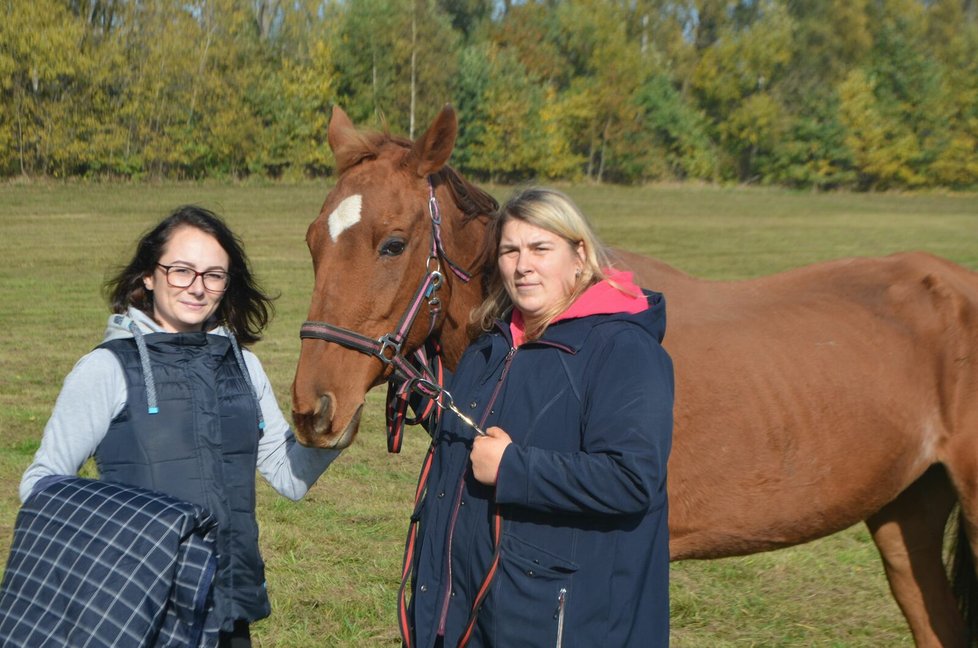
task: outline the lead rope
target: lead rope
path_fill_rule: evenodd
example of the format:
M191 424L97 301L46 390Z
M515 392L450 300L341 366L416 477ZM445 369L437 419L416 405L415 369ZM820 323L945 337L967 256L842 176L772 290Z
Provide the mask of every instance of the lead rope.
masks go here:
M404 647L411 648L411 628L406 599L406 591L409 580L413 574L413 563L421 505L426 494L428 480L435 450L436 439L433 438L426 455L416 490L414 506L409 527L402 567L402 577L398 593L398 612L399 626ZM493 508L493 558L480 586L465 628L456 647L464 648L470 640L478 619L478 615L499 566L503 519L500 506L496 503ZM436 406L439 414L447 408L457 415L461 422L473 428L478 435L486 435L482 428L454 405L454 399L448 391L442 387L430 384L424 387L438 393L429 399Z
M436 341L431 340L413 353L413 363L407 362L401 373L413 372L398 385L394 380L389 380L386 404L386 416L388 447L388 452L395 453L400 451L405 425L424 424L429 434L433 437L441 418L441 409L437 407L439 394L444 391L444 371L440 347ZM418 403L411 403L411 394L416 394L421 397ZM415 417L406 416L409 406L415 410Z
M433 439L425 458L416 491L414 506L405 544L401 581L398 592L398 622L404 648L412 648L412 631L406 598L407 587L413 572L413 565L421 507L425 494L435 451L435 442ZM490 566L480 586L465 628L456 647L464 648L470 640L478 619L478 615L482 605L489 592L490 586L498 570L503 521L499 505L495 504L493 514L493 529L494 551Z
M413 573L413 564L420 510L426 489L435 450L435 443L434 438L428 449L416 489L414 508L410 520L402 566L402 575L398 595L398 622L404 648L412 648L412 637L411 626L407 606L406 595L407 585Z
M477 623L479 612L484 601L487 596L492 582L498 569L500 558L500 551L503 519L498 504L495 504L493 514L493 527L494 549L493 558L488 571L484 578L474 602L466 628L459 640L458 648L464 648L470 639Z
M399 627L405 648L412 648L412 634L406 599L406 592L409 580L413 574L413 563L421 505L424 498L435 451L435 439L433 438L425 457L415 496L415 503L406 540L401 582L398 594L398 607ZM424 411L434 414L436 426L445 405L441 400L448 393L443 387L440 347L435 355L438 369L435 379L431 382L423 376L406 381L396 390L406 404L405 395L413 391L422 395L428 402ZM496 504L493 515L494 556L489 570L484 578L473 606L466 628L459 641L458 648L464 648L470 639L475 626L480 608L488 593L490 585L498 568L502 527L502 517ZM433 225L433 238L434 256L440 255L452 271L466 283L472 278L448 258L444 251L440 235L441 220L431 181L429 176L429 209ZM465 422L470 425L480 434L484 434L479 426L457 411L449 394L448 405ZM395 424L397 444L398 449L404 420L402 416ZM429 365L426 358L421 362L422 370ZM431 427L429 431L434 437L437 427ZM388 430L392 428L392 421L388 417ZM389 394L394 384L390 383Z

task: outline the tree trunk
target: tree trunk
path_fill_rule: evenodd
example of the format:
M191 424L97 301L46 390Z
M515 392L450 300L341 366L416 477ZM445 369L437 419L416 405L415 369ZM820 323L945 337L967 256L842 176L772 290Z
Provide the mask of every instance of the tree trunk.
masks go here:
M604 172L608 138L611 124L611 117L608 117L603 128L601 138L601 143L600 158L597 179L598 183L603 182L603 178Z
M16 110L17 118L18 144L19 159L21 175L26 177L26 172L24 156L24 140L22 120L23 117L22 110Z
M198 79L193 83L192 92L187 119L187 127L191 125L193 116L195 111L195 106L199 82L203 77L206 61L213 35L216 30L216 22L212 14L209 20L210 25L207 30L203 51L202 51L198 68Z
M589 148L587 165L586 172L586 178L591 181L593 172L595 153L595 139L592 137L590 141Z
M409 139L414 140L415 124L416 91L417 79L417 70L416 66L417 50L417 19L416 15L417 3L415 2L412 9L411 57L410 104L409 129Z

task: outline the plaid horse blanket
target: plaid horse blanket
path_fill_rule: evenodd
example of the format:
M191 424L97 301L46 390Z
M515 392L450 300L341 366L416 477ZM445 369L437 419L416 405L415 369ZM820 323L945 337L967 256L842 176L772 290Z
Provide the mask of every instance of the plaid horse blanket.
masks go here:
M216 519L199 507L156 492L128 486L67 476L39 486L19 511L0 592L0 646L30 648L56 647L85 648L191 647L216 646L220 621L209 614L212 606L211 591L216 569Z

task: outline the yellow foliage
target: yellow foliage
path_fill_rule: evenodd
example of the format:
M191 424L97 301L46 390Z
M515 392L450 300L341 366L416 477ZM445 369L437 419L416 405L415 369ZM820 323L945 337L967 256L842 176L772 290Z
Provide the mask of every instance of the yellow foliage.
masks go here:
M912 163L920 157L919 145L913 133L904 125L883 113L878 107L872 82L862 70L855 70L848 75L841 85L839 91L841 102L840 119L847 129L846 142L852 152L858 171L869 179L870 184L875 188L885 188L896 185L917 186L924 184L926 180L913 169Z

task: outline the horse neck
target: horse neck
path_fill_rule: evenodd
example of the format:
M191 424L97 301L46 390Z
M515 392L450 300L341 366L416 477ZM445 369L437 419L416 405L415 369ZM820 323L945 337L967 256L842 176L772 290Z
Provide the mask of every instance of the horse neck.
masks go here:
M472 310L481 302L481 292L473 298L473 291L470 285L463 284L460 280L456 280L451 299L439 336L443 359L448 369L454 370L463 352L472 339L470 333L469 316ZM473 278L473 282L482 280Z
M451 290L445 309L445 316L440 327L439 336L443 357L448 368L453 370L466 347L472 340L472 328L470 324L470 313L483 302L483 277L484 271L480 257L486 228L486 218L480 217L467 219L460 213L444 220L455 223L453 234L445 239L446 253L452 260L469 273L471 277L469 281L464 281L450 270L445 271L446 278Z

